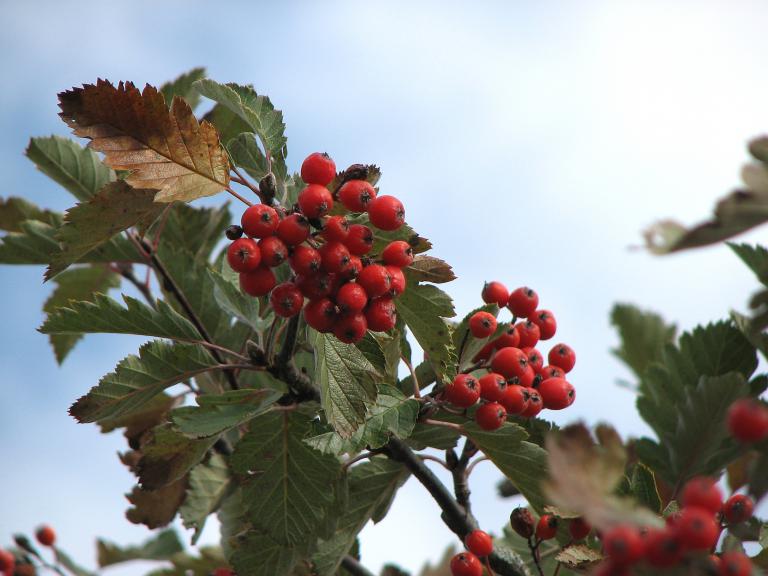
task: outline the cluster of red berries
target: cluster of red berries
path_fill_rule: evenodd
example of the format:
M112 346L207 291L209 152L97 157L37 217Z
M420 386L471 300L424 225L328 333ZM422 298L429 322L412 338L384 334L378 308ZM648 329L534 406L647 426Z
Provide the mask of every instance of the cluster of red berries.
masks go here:
M457 407L467 408L483 401L475 413L476 423L485 430L495 430L503 424L509 414L531 419L544 409L561 410L571 405L575 399L575 388L564 376L574 368L576 360L575 352L566 344L557 344L547 353L548 364L544 365L544 356L535 346L541 341L551 339L556 333L556 321L552 311L538 309L539 299L535 291L527 287L521 287L510 293L502 283L496 281L485 284L482 293L483 301L509 308L515 319L504 333L484 346L474 359L487 373L478 378L471 374L459 374L445 389L443 398ZM480 310L469 319L469 330L474 338L486 338L497 332L497 318L492 314Z
M452 576L482 576L483 572L483 566L480 558L487 558L493 551L493 545L492 536L481 530L474 530L465 537L464 543L467 550L452 557L449 565Z
M367 330L388 331L396 325L396 311L393 299L403 293L407 282L402 270L413 262L413 250L408 242L397 240L390 243L377 255L371 254L374 242L374 231L365 224L350 224L344 214L329 215L336 201L341 203L347 213L366 213L371 226L386 231L395 231L403 225L405 214L402 203L394 196L378 195L374 187L365 179L346 179L333 195L328 187L336 176L336 165L327 154L313 153L304 160L300 175L307 186L299 193L297 205L289 210L264 204L251 205L242 216L240 227L230 227L228 237L233 241L227 252L229 266L240 274L241 290L255 297L269 295L271 305L278 316L293 317L303 310L306 323L320 332L331 333L346 344L362 340ZM287 262L292 271L291 279L278 285L274 269Z
M33 565L28 562L22 563L18 563L14 554L7 550L0 549L0 574L7 576L17 576L34 575L36 571ZM35 535L38 542L43 546L52 547L56 540L56 534L52 527L45 525L41 525L36 531Z
M759 401L751 398L742 398L733 403L729 409L727 420L729 430L732 436L742 443L753 443L762 441L768 437L768 407Z

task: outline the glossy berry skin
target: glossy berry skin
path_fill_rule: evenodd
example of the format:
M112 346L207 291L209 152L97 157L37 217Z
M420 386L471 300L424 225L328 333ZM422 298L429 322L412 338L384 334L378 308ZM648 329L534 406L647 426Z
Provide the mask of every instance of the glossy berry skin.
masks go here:
M330 295L333 290L335 282L334 276L323 271L315 274L298 276L296 279L296 284L304 296L312 300L324 298Z
M528 392L528 403L525 409L521 412L520 416L524 418L532 418L538 415L544 407L541 397L538 391L532 388L525 388Z
M518 348L510 347L499 349L493 358L491 363L493 371L498 373L508 379L515 377L519 377L523 375L528 367L528 359L524 352Z
M240 286L243 292L255 297L267 295L273 288L276 284L276 278L272 270L266 266L261 266L252 272L241 273L239 277Z
M335 305L329 298L321 298L307 303L303 310L305 320L309 326L321 333L327 333L332 331L335 325L338 316Z
M350 180L342 185L338 193L339 199L346 208L352 212L362 212L366 211L370 203L377 195L375 188L365 180Z
M613 562L622 565L626 565L635 563L643 556L644 550L644 542L638 531L635 527L631 526L620 525L615 527L604 533L602 540L604 552Z
M351 314L362 312L368 303L368 296L363 287L356 283L347 283L340 287L336 295L336 302L342 313Z
M264 204L258 204L248 207L241 217L241 225L246 235L253 238L264 238L274 234L279 224L280 220L277 211L273 208Z
M262 255L257 242L249 238L241 238L231 243L227 250L227 260L230 267L237 272L249 272L255 270L261 262Z
M323 186L314 184L310 184L299 193L298 202L300 209L304 216L310 219L320 218L329 212L333 206L333 199L328 189Z
M409 266L413 263L414 258L413 249L407 242L400 240L395 240L387 245L382 252L382 258L385 264L395 266L402 268Z
M296 246L307 240L310 234L310 225L306 218L300 214L291 214L281 220L277 227L276 234L287 246Z
M238 239L243 236L243 230L241 226L235 225L230 225L225 231L225 235L229 240L233 241Z
M530 320L526 320L516 324L515 327L520 337L519 348L525 348L529 347L532 348L536 346L540 339L540 331L538 326Z
M276 236L270 236L259 241L258 245L261 251L262 264L272 267L278 266L288 259L288 250L285 244Z
M328 218L323 225L322 236L329 242L346 242L349 234L350 225L344 216L336 215Z
M528 539L532 537L534 533L535 521L533 516L527 508L521 507L516 507L510 515L510 524L512 528L517 534L523 538Z
M560 368L563 372L567 373L571 371L575 365L576 359L575 351L567 345L561 343L551 349L548 355L549 364Z
M717 543L719 536L719 529L712 514L708 510L697 507L687 507L682 510L679 519L675 527L675 529L682 543L686 548L696 550L706 550L712 548Z
M482 398L490 402L500 402L507 387L506 379L500 374L492 372L481 376L478 381L480 385L480 394Z
M343 316L336 321L333 332L336 337L341 341L348 344L352 344L361 340L365 335L368 327L365 316L361 313Z
M583 518L579 517L571 520L568 525L569 532L573 540L581 540L587 537L591 531L591 525Z
M346 280L351 280L356 278L363 269L363 265L361 259L357 256L351 254L349 263L347 267L342 271L341 276Z
M56 539L56 534L52 527L48 525L41 525L37 530L35 534L37 541L42 545L52 547Z
M400 295L405 291L407 284L406 278L401 268L395 266L387 265L385 266L390 278L390 288L388 295L394 298Z
M664 529L653 529L649 530L645 537L645 559L651 566L658 567L669 567L677 564L681 560L685 553L685 549L676 530L671 528Z
M500 307L506 306L509 296L509 291L503 283L496 281L492 281L490 282L486 282L481 293L481 297L486 304L496 304Z
M15 564L15 559L14 555L10 552L4 549L0 549L0 572L8 576L12 576L14 573Z
M521 414L527 409L530 396L528 388L517 385L508 385L504 391L500 402L506 409L508 414L516 415Z
M495 332L497 325L497 320L491 313L480 311L473 314L469 321L469 330L475 338L486 338Z
M548 365L540 368L536 373L542 376L542 380L549 378L565 378L565 372L560 368L556 366Z
M537 310L528 318L539 327L541 340L546 340L550 339L555 335L557 326L556 320L552 312L548 310Z
M543 366L543 357L540 351L535 348L527 348L522 350L526 353L529 362L528 363L531 368L538 374Z
M336 171L335 163L327 153L316 152L311 154L303 161L300 171L302 180L308 184L316 184L326 186L334 179Z
M385 296L371 301L368 305L364 313L370 330L380 332L388 331L394 328L397 320L396 305L390 297Z
M487 556L493 552L493 541L491 536L482 530L474 530L467 535L464 540L464 543L468 550L479 557Z
M516 317L521 317L526 318L533 314L537 307L539 302L538 293L527 287L521 287L511 292L507 301L507 306Z
M349 231L345 243L351 254L358 256L363 256L369 253L373 246L373 231L367 226L359 224L354 224L349 227Z
M480 428L489 431L495 430L502 426L506 420L507 416L506 409L499 403L495 402L492 402L481 405L475 413L475 419Z
M304 296L296 285L291 282L285 282L275 287L270 294L270 303L276 315L283 317L290 317L294 316L300 312L302 308L304 300Z
M727 417L728 428L732 436L742 443L751 443L758 442L768 437L768 407L753 399L749 398L744 398L734 402L729 409Z
M752 573L752 564L748 557L743 553L738 551L730 551L722 554L719 570L720 576L750 576Z
M570 406L575 401L575 390L573 386L563 378L549 378L539 383L538 391L542 399L544 408L554 410L561 410Z
M700 476L690 479L684 486L681 494L680 501L682 507L697 507L708 511L713 516L719 513L723 505L723 495L715 480L709 477Z
M466 374L458 374L450 384L446 386L444 394L447 401L459 407L466 408L475 404L479 398L480 394L480 387L479 383L473 376Z
M500 337L493 341L494 349L501 349L507 347L519 347L520 339L520 335L514 326L510 326Z
M722 510L723 515L728 524L737 524L748 520L752 515L754 511L754 502L749 496L742 494L735 494L728 499L724 504Z
M452 576L482 576L483 572L482 562L471 552L463 552L454 556L451 560L449 565Z
M391 287L391 279L387 270L384 266L376 264L372 264L364 267L357 277L357 282L363 287L370 298L376 298L384 295L388 293Z
M291 268L299 275L310 275L320 271L322 264L322 259L319 251L309 246L303 245L294 247L292 254L289 259Z
M376 198L370 202L367 208L370 221L373 226L385 231L393 231L399 229L405 221L405 211L401 202L393 196L383 195Z
M339 242L325 242L318 250L321 256L323 269L328 272L335 273L341 272L349 263L350 259L350 255L349 251L345 245Z
M557 533L559 522L558 518L552 515L544 514L540 518L536 526L535 535L538 540L548 540L554 538Z

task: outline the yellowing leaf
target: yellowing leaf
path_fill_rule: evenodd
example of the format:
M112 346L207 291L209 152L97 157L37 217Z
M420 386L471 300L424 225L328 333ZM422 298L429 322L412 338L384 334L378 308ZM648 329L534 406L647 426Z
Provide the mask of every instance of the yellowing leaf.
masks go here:
M90 148L105 154L104 162L114 169L132 171L125 181L135 188L157 190L155 202L189 201L218 193L229 185L229 160L214 127L206 121L199 123L188 104L182 98L174 98L169 111L162 93L148 84L141 93L131 82L119 83L117 87L104 80L99 80L95 86L89 84L59 94L61 117L73 129L74 135L91 139Z

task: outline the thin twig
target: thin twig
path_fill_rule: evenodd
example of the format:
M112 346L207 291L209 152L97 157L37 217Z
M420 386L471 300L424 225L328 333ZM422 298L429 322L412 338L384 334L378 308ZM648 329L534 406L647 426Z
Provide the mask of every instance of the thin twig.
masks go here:
M544 574L540 563L540 559L538 551L538 547L541 541L534 543L530 536L528 539L528 546L532 556L535 565L537 569L540 576L544 576Z
M420 388L417 376L414 368L411 362L409 362L405 356L401 354L401 359L408 368L412 378L413 384L413 394L416 399L421 398Z
M254 184L241 172L233 164L232 171L237 175L231 178L232 180L238 183L247 187L257 195L262 203L264 203L264 198L258 186Z
M446 461L434 456L423 454L419 454L419 457L423 460L432 461L437 463L441 465L445 469L451 471Z
M477 464L478 464L485 461L489 461L489 458L487 456L483 456L479 458L478 458L471 463L467 468L465 474L468 478L470 476Z
M119 274L136 288L142 295L150 306L156 307L156 303L149 287L146 283L139 280L136 276L132 268L120 266L111 265L110 269L114 272Z
M358 560L351 556L347 555L342 559L341 563L341 567L342 567L353 576L374 576L374 574L362 565Z
M232 186L227 186L225 189L232 195L239 200L248 206L252 206L254 204L253 203L249 201L236 192L230 187Z
M465 434L463 427L461 425L454 423L425 418L426 419L419 420L423 423L428 425L439 426L449 428L455 430L461 434Z

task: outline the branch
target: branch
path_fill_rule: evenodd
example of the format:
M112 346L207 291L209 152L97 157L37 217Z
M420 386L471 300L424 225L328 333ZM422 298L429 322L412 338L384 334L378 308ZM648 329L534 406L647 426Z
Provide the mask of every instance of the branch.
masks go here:
M358 560L351 556L348 555L343 558L341 562L341 566L353 576L374 576L374 574L362 565Z
M288 324L281 349L276 359L269 367L269 371L276 377L284 381L288 384L290 392L278 401L281 404L297 403L309 400L320 402L320 393L307 375L296 368L293 358L298 331L300 316L296 315L291 318Z
M458 504L462 506L471 515L470 493L467 470L471 457L477 453L477 448L473 442L467 437L460 457L454 461L451 470L454 487L454 491Z

